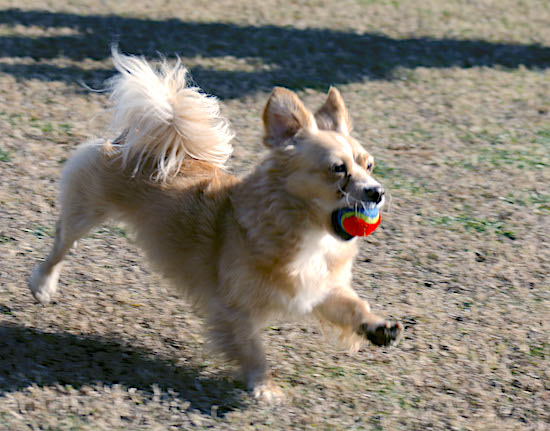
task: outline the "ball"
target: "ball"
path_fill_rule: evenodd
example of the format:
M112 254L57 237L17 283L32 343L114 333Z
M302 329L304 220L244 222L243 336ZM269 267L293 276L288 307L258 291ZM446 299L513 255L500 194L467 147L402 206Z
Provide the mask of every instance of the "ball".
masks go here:
M342 208L333 212L332 217L333 226L337 234L344 239L347 240L357 236L368 236L378 227L381 221L380 213L377 207L365 209L363 208Z

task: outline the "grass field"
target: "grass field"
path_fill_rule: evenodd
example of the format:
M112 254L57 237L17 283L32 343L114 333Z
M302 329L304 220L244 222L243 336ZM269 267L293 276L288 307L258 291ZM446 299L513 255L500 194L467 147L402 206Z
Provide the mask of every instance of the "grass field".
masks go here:
M322 429L413 430L550 430L550 24L550 4L545 0L420 0L198 1L0 0L0 430ZM154 275L122 226L105 225L84 239L66 260L56 304L36 306L26 285L32 266L50 250L58 208L56 201L60 169L72 150L85 139L102 134L109 119L107 94L96 91L113 72L108 46L116 40L124 52L155 58L160 52L173 59L177 53L191 70L196 83L217 96L237 135L229 169L241 175L262 158L260 113L273 85L290 86L312 107L320 104L329 85L340 88L355 123L354 134L377 159L374 175L391 194L391 204L378 231L363 242L355 270L354 286L376 312L401 319L407 328L404 340L396 347L383 349L367 346L355 354L342 353L315 321L274 321L264 332L274 376L289 398L285 406L271 407L253 402L231 368L205 353L200 322L158 276Z

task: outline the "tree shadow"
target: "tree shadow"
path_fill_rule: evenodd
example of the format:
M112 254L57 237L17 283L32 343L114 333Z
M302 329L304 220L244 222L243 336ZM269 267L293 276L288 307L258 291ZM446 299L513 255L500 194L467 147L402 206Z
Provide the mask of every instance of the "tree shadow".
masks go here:
M223 415L242 406L244 401L239 394L243 393L234 381L224 378L204 378L197 369L179 366L167 360L154 358L152 353L122 345L117 341L91 337L82 337L64 333L48 333L26 327L8 326L0 326L0 394L23 389L34 383L41 387L54 384L69 385L77 389L82 386L97 383L104 385L113 385L117 384L135 388L149 394L153 395L152 385L156 385L163 390L172 389L183 399L190 403L190 407L210 416L213 405L218 406L217 415Z
M115 41L120 41L121 51L155 57L159 51L167 55L177 54L184 57L199 57L206 58L231 56L249 62L247 70L217 70L213 68L198 67L192 69L193 77L207 91L224 98L238 97L259 90L268 90L276 84L296 89L325 87L332 84L343 84L368 79L392 79L396 69L422 67L439 68L454 67L499 66L505 68L548 68L550 64L550 48L538 45L495 43L479 40L436 39L427 37L403 39L395 39L382 35L370 33L361 34L325 29L302 29L272 26L240 26L236 24L187 22L176 19L161 20L130 18L111 15L80 15L65 13L9 9L0 12L0 23L27 26L71 29L69 35L41 37L0 36L0 57L31 57L35 60L48 60L63 57L78 61L86 59L103 60L110 56L109 46ZM81 80L94 86L113 73L112 69L103 68L91 69L74 67L66 68L43 64L11 65L0 63L0 70L20 77L73 82Z

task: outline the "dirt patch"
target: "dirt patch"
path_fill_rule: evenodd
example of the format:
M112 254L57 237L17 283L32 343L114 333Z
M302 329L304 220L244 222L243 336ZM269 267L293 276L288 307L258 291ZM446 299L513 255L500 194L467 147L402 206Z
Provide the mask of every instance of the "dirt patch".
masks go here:
M208 7L204 2L106 2L49 2L0 1L0 429L346 429L511 429L546 430L550 421L549 315L550 231L550 7L539 1L437 2L359 1L251 2L225 0ZM391 193L391 207L376 233L363 242L355 273L355 286L378 313L403 319L407 333L401 345L386 350L366 347L354 355L339 352L314 322L274 322L264 333L275 378L290 399L287 405L273 409L251 402L233 370L207 355L202 346L201 323L159 277L152 273L122 226L105 225L80 242L65 264L57 303L45 307L35 305L26 286L29 272L51 245L56 216L59 172L73 148L91 136L102 134L108 118L106 95L83 87L81 83L97 90L112 72L108 45L118 39L122 51L154 57L158 51L171 58L179 54L200 86L222 98L223 109L237 133L230 170L242 175L262 157L260 112L273 84L292 87L313 107L321 102L330 83L341 89L355 124L354 133L376 157L375 175Z

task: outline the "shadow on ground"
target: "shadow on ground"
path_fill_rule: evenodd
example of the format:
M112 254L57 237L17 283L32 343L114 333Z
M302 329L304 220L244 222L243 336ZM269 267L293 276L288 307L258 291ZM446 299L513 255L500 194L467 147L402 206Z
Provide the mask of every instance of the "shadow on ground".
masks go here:
M170 55L207 58L231 56L248 61L248 70L223 70L201 67L192 68L193 77L205 90L224 98L232 98L259 90L268 90L276 84L296 89L313 88L324 88L328 85L354 82L366 79L392 79L397 68L434 67L440 68L451 67L500 66L504 68L516 68L521 65L530 68L548 68L550 64L550 48L534 44L530 45L485 42L481 40L466 40L422 38L398 39L371 33L361 34L323 29L300 29L272 26L242 26L224 23L185 22L177 19L161 20L129 18L110 15L80 15L42 11L25 11L18 9L0 10L0 24L35 26L49 29L57 27L74 30L70 35L41 37L0 36L0 57L31 57L35 60L50 60L63 57L78 61L86 59L103 60L109 57L109 48L113 41L120 41L121 51L155 57L158 52ZM76 67L59 67L48 64L12 64L0 63L0 70L19 77L72 82L83 81L91 85L98 85L113 73L113 69L88 69Z
M241 391L237 390L235 382L223 378L211 379L201 376L199 370L177 366L169 361L152 357L152 353L125 346L115 341L89 337L79 337L65 333L48 333L29 328L13 326L0 326L0 394L23 389L34 383L40 386L56 384L69 385L77 389L82 386L96 383L109 386L119 384L129 388L132 387L153 395L152 385L156 385L163 390L171 389L179 394L181 398L190 402L190 408L199 410L207 414L211 413L212 406L219 406L217 412L221 415L242 406Z

